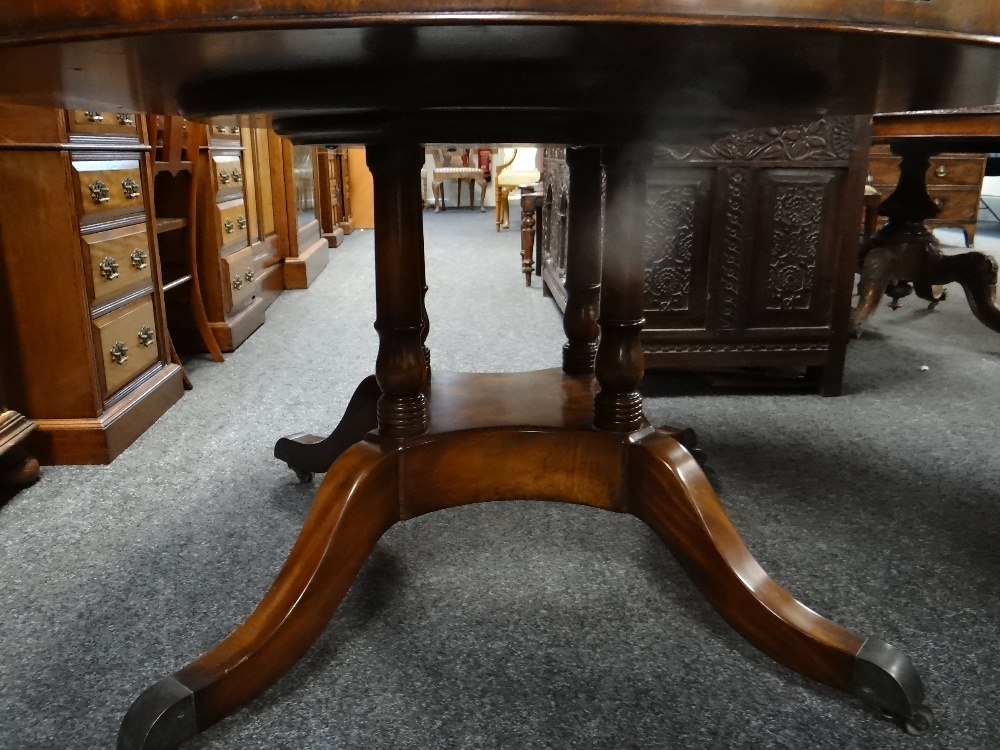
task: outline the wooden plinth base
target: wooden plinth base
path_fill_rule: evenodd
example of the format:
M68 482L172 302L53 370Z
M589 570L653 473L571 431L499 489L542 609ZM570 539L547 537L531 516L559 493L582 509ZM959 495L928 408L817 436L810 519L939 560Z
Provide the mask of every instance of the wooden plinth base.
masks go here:
M694 458L670 435L646 425L633 434L596 431L591 426L595 382L591 376L570 377L552 370L531 373L474 375L435 372L427 392L431 427L424 435L390 441L374 431L341 452L328 470L299 538L271 590L245 622L215 648L140 695L123 721L118 749L172 748L228 715L272 684L304 653L326 625L380 536L397 522L465 504L515 498L574 503L638 516L662 538L712 605L744 637L779 662L815 680L861 696L919 728L927 718L920 680L906 656L877 639L867 639L813 613L767 576L748 552ZM351 430L361 430L379 394L369 378L358 388L340 433L345 442ZM299 440L301 458L312 451L330 453L332 445L311 438Z

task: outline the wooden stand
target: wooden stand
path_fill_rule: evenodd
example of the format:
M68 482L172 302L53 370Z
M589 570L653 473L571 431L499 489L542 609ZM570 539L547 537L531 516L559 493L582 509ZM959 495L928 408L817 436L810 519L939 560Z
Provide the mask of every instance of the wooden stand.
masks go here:
M857 695L903 719L913 732L928 728L930 721L920 680L906 656L881 641L864 638L810 611L765 574L747 550L693 457L667 432L652 428L644 416L638 386L642 376L642 233L638 219L645 207L643 149L582 149L569 160L578 191L589 204L599 205L601 160L607 173L606 247L602 272L601 338L595 354L597 242L573 243L573 262L581 263L568 286L567 343L563 369L517 374L429 374L424 346L423 250L418 179L422 150L415 146L369 146L368 159L375 181L378 358L375 379L362 382L339 429L325 440L309 436L280 440L275 453L301 472L329 469L296 544L272 588L248 619L219 645L141 694L123 719L118 750L172 748L238 709L285 673L322 631L380 536L395 523L458 505L516 497L572 503L635 515L652 527L686 568L703 594L739 633L777 661L813 679ZM584 226L570 237L597 237ZM582 221L593 221L594 213L577 212Z
M875 134L883 140L889 139L892 152L901 158L898 183L894 191L881 205L878 213L889 218L862 250L858 303L852 314L855 335L859 335L863 327L876 311L884 294L892 297L891 308L898 309L900 299L912 293L929 302L930 310L946 298L943 285L954 282L961 284L972 312L979 321L991 329L1000 332L1000 309L995 301L999 264L990 256L978 251L946 255L926 224L939 214L939 208L928 192L927 173L936 154L957 152L986 153L1000 148L1000 138L997 134L1000 114L994 110L944 112L916 117L906 115L881 117L876 124Z

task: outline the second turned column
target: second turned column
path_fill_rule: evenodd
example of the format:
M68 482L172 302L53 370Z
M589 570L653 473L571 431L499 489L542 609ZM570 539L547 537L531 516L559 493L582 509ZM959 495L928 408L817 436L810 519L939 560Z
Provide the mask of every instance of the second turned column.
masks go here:
M426 431L428 423L426 398L422 391L427 375L427 364L422 333L426 328L426 314L423 307L424 281L424 249L419 172L424 160L423 149L417 145L393 145L368 146L366 153L368 166L373 175L374 195L376 289L376 327L379 337L379 349L375 367L376 377L382 393L377 406L379 431L383 436L400 438L418 435Z
M602 159L606 175L606 191L603 253L599 324L601 337L596 357L595 372L600 388L594 403L594 425L599 429L618 432L633 432L643 425L642 399L639 388L644 372L644 355L640 336L644 323L644 275L643 246L646 223L646 196L645 171L648 161L646 149L632 146L615 146L602 148Z

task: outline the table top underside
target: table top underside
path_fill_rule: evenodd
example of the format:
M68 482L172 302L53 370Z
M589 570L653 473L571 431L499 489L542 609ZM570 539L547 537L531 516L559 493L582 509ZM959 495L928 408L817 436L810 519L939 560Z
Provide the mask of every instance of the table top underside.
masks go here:
M633 0L626 3L510 0L501 7L478 2L356 3L304 0L239 3L229 0L162 0L157 3L108 0L84 16L79 0L7 0L0 9L0 101L73 108L182 114L197 119L229 114L263 114L278 132L300 142L336 144L386 142L602 143L638 140L701 143L738 128L811 122L821 116L976 106L1000 101L1000 19L997 12L966 0L860 0L828 2L817 0Z

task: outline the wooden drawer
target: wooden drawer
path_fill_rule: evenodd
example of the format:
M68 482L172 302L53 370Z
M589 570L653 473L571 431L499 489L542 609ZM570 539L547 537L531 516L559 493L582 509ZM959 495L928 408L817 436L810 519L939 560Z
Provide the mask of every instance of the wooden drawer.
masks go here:
M214 178L214 187L217 194L221 197L227 195L242 195L244 177L241 158L238 154L213 154L211 158Z
M135 113L70 110L68 114L68 128L71 133L98 135L108 135L125 136L135 138L139 138L138 125L139 118Z
M226 306L227 313L236 308L254 295L258 286L254 264L252 247L247 247L237 252L221 259L223 278L227 279Z
M248 245L246 208L242 198L218 204L217 209L219 215L218 220L219 243L221 248L237 243L241 245Z
M972 186L979 188L982 182L986 157L974 155L932 157L926 177L928 186L941 185ZM873 157L869 161L869 172L872 176L875 185L896 187L899 175L899 158L894 156L880 157ZM880 192L885 192L880 188Z
M943 222L975 222L978 216L979 200L980 195L978 188L960 189L928 188L928 194L939 208L939 215L931 221Z
M109 313L93 321L94 333L104 384L104 398L110 396L158 361L159 356L153 303L151 295L135 301L124 307Z
M970 186L980 190L983 178L985 166L985 155L970 155L958 157L933 157L927 175L928 186L941 185Z
M123 292L138 286L151 284L150 251L146 224L142 223L127 227L85 235L81 239L85 255L85 262L90 270L87 280L90 299L96 305L109 301Z
M73 167L78 186L82 214L86 217L103 213L112 214L143 213L144 209L140 163L138 159L125 159L110 161L73 161Z

